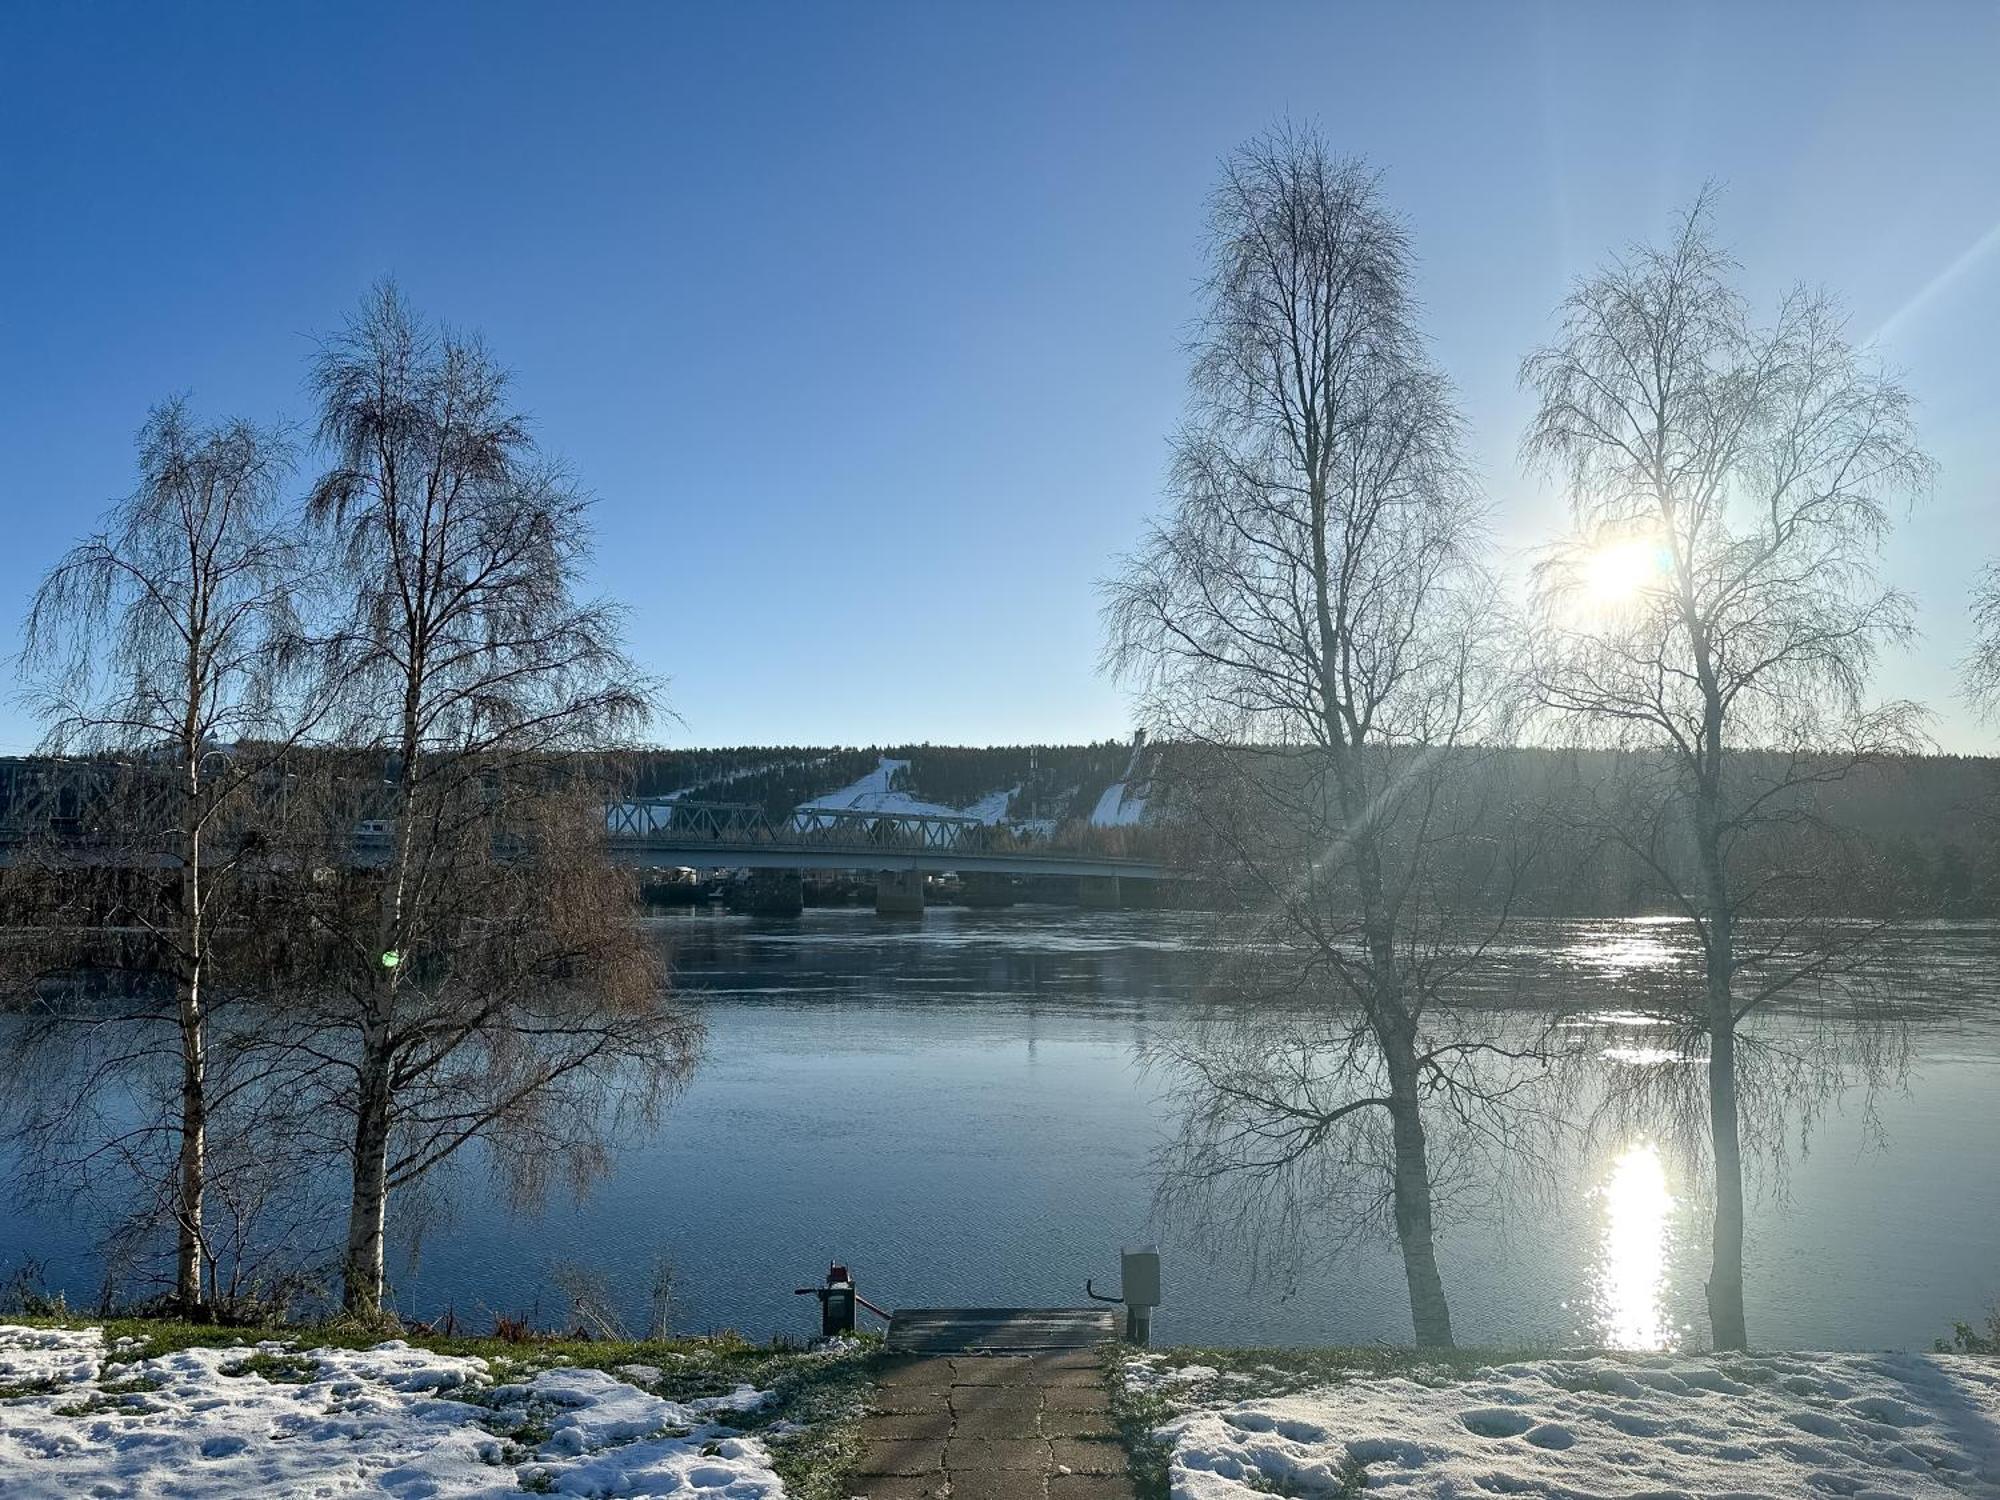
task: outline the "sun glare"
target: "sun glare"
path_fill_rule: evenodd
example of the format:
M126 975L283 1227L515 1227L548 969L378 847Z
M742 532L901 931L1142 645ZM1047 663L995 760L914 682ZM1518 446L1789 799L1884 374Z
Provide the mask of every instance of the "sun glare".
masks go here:
M1601 608L1615 607L1630 602L1666 572L1666 559L1661 545L1647 538L1629 538L1599 546L1583 562L1583 580L1586 593L1593 604Z
M1676 1338L1662 1306L1669 1225L1674 1203L1660 1156L1655 1146L1641 1141L1625 1151L1614 1163L1601 1191L1603 1222L1598 1258L1596 1296L1599 1334L1608 1348L1656 1350L1670 1346Z

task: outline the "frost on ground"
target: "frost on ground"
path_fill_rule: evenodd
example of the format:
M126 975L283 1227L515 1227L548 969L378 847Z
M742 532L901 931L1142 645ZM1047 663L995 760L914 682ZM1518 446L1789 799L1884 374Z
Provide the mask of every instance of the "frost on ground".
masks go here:
M70 1500L74 1497L394 1496L409 1500L519 1497L525 1488L581 1496L684 1496L694 1500L780 1500L785 1491L761 1442L729 1429L728 1415L760 1406L765 1394L744 1386L731 1395L681 1402L664 1399L598 1370L554 1368L521 1383L495 1385L483 1358L437 1355L394 1340L369 1350L294 1350L277 1343L229 1349L192 1348L154 1359L123 1362L96 1330L44 1330L0 1325L0 1493L12 1500Z
M1202 1404L1161 1427L1175 1500L1249 1500L1252 1496L1337 1494L1364 1475L1367 1489L1410 1498L1524 1495L1580 1500L1616 1497L1893 1497L2000 1496L2000 1361L1973 1356L1835 1353L1693 1358L1675 1357L1535 1361L1485 1369L1448 1385L1370 1377L1265 1400L1233 1400L1200 1366L1184 1372L1144 1358L1127 1366L1128 1386L1173 1399L1175 1390L1204 1389Z

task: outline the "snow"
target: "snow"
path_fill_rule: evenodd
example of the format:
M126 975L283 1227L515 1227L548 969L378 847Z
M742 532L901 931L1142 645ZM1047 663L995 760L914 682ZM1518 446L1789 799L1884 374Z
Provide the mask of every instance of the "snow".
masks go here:
M891 789L894 776L908 768L909 760L880 757L876 768L848 786L800 804L796 811L800 813L819 811L857 811L928 815L957 815L959 810L918 799L905 792Z
M1148 799L1144 792L1122 779L1109 785L1101 795L1090 817L1090 826L1100 828L1135 826L1142 821Z
M987 824L997 824L1003 820L1014 789L987 793L969 807L962 809L922 800L905 791L892 788L895 777L909 767L910 761L883 756L875 769L844 788L800 804L795 814L808 816L815 812L844 812L851 811L920 816L974 817Z
M1018 784L1013 787L987 793L965 808L960 815L977 819L988 825L996 825L1004 820L1012 800L1022 789Z
M40 1330L0 1325L0 1387L53 1379L59 1390L0 1402L0 1492L13 1500L67 1500L75 1496L206 1497L382 1495L407 1500L498 1500L521 1495L523 1479L580 1496L674 1495L693 1500L782 1500L784 1490L760 1441L734 1432L718 1416L757 1408L768 1396L745 1386L730 1395L683 1403L661 1399L596 1369L554 1369L517 1384L494 1386L483 1358L436 1355L394 1340L368 1350L295 1351L272 1343L258 1348L317 1369L306 1384L274 1382L256 1373L223 1373L259 1350L195 1348L150 1360L122 1363L97 1330ZM529 1421L550 1431L532 1450L513 1446L506 1434ZM155 1387L137 1394L103 1393L102 1382L137 1380Z
M1432 1385L1401 1378L1359 1380L1288 1396L1215 1405L1187 1413L1157 1431L1169 1445L1174 1500L1248 1500L1259 1495L1336 1493L1354 1463L1365 1465L1367 1490L1410 1499L1510 1494L1590 1500L1618 1497L1903 1497L2000 1496L2000 1361L1959 1355L1829 1353L1690 1358L1557 1359L1485 1369L1455 1384ZM1174 1380L1177 1372L1135 1361L1127 1382L1157 1391ZM1213 1372L1191 1366L1180 1378L1193 1382Z
M1100 796L1089 819L1090 826L1098 828L1130 827L1139 824L1144 818L1151 786L1141 775L1145 750L1143 736L1135 740L1123 777L1109 785Z

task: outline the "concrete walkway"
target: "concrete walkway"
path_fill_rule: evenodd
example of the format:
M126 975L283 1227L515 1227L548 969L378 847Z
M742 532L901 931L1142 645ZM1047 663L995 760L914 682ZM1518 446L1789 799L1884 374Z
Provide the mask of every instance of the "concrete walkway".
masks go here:
M862 1428L864 1449L854 1490L872 1500L1134 1500L1123 1451L1109 1418L1105 1368L1096 1350L1049 1353L894 1355L881 1374Z

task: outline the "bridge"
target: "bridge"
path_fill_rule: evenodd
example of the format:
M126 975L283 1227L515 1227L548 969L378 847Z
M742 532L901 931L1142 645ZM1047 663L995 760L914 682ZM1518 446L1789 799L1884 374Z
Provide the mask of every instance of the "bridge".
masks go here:
M806 807L774 822L761 807L745 804L689 803L671 799L616 803L607 808L607 840L614 860L636 868L739 868L788 878L766 881L772 910L792 909L799 875L806 870L876 871L878 877L877 906L884 912L922 911L924 874L954 873L967 878L1028 876L1073 877L1086 904L1119 905L1121 881L1154 882L1166 877L1159 862L1055 847L1002 826L963 816Z

